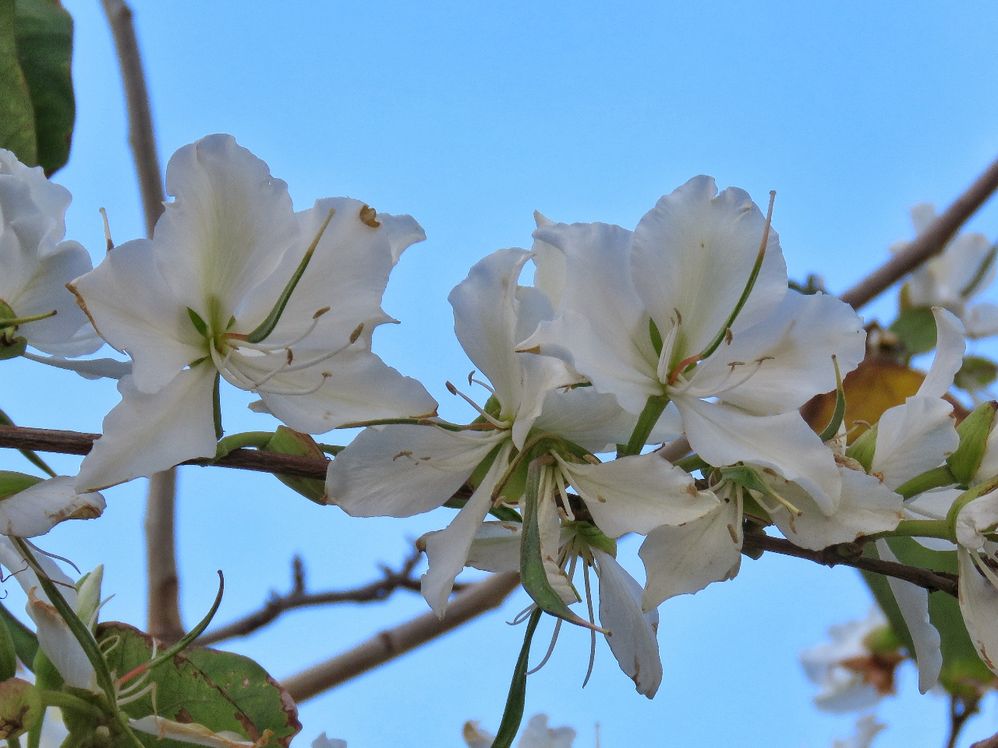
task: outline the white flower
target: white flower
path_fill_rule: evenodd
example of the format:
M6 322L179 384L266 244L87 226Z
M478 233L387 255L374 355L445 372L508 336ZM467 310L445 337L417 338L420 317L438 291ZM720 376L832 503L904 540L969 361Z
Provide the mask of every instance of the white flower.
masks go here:
M285 182L272 178L266 165L228 136L213 135L180 149L169 162L166 188L176 197L157 222L153 239L131 241L112 250L99 267L70 284L101 334L113 346L130 354L133 373L118 383L123 400L105 419L104 434L82 465L78 484L83 488L106 486L152 473L191 458L214 456L216 435L214 395L220 378L261 395L265 408L297 430L318 433L357 420L424 415L435 410L435 402L418 383L397 373L369 351L373 328L391 320L379 306L388 275L403 249L424 236L412 217L377 215L368 206L348 198L322 199L310 210L294 214Z
M547 715L539 714L530 718L517 743L518 748L571 748L577 731L569 727L549 728ZM493 743L495 736L481 729L477 723L469 721L465 723L463 730L463 737L468 748L489 748Z
M913 272L903 287L903 299L906 304L917 307L941 306L947 308L964 322L969 337L976 338L998 334L998 306L986 302L970 305L970 299L990 284L995 276L994 247L984 234L967 232L959 234L949 241L941 252L932 257ZM917 234L923 234L937 217L932 205L923 203L912 208L911 217ZM893 252L903 251L908 244L900 243L891 248Z
M4 490L0 488L0 534L8 536L33 537L44 534L57 524L68 519L90 519L101 515L106 505L102 495L95 492L77 493L74 487L74 478L58 476L47 480L38 480L31 485L6 495ZM21 478L34 479L16 474L8 474Z
M516 506L522 496L510 480L500 485L518 451L535 446L527 442L531 434L541 434L551 442L573 445L571 460L551 447L552 462L543 469L552 508L556 495L567 518L573 516L566 488L575 487L597 526L613 537L632 531L642 533L662 524L688 521L707 511L716 499L697 492L689 475L653 454L594 465L580 460L579 451L600 451L627 435L634 418L620 410L612 396L596 393L590 388L559 390L580 381L577 374L559 360L516 352L516 344L533 331L539 321L552 315L550 303L540 289L518 286L516 280L530 253L512 249L497 251L474 266L468 277L451 292L457 336L475 365L488 379L494 407L482 416L476 430L451 431L442 427L407 425L367 429L331 462L326 483L329 500L354 516L407 516L439 507L459 489L488 456L491 462L469 499L448 528L423 538L431 566L423 579L423 592L432 608L442 616L454 579L462 568L475 532L497 499Z
M0 302L0 355L21 341L44 352L61 356L90 353L100 347L100 341L64 285L92 268L90 256L79 243L63 240L65 232L64 215L71 199L68 191L46 179L40 167L27 168L9 151L0 148Z
M694 451L711 465L729 465L744 461L774 469L784 477L804 485L826 513L834 510L840 482L832 457L796 410L813 395L835 388L831 356L836 354L843 373L855 367L864 355L864 334L858 317L842 302L824 295L803 296L787 290L786 270L776 233L770 230L760 263L760 247L769 230L765 219L746 193L732 187L718 194L713 179L699 176L661 199L632 232L607 224L541 225L534 236L561 249L566 257L566 279L560 314L522 344L522 349L559 357L587 377L597 391L615 394L623 408L638 416L654 399L672 404L682 418L682 427ZM745 296L755 266L759 271Z
M862 709L874 704L884 695L893 692L893 672L901 656L882 656L870 648L870 638L890 626L879 608L873 607L865 619L834 626L829 629L829 641L810 647L801 653L800 658L806 674L820 689L814 700L820 708L831 711L850 711Z

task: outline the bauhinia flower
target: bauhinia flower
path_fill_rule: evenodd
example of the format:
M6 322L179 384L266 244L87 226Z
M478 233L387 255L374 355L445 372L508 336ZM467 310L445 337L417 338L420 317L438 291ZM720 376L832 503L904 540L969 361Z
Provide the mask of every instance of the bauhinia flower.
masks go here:
M587 377L597 391L615 395L623 408L640 417L645 431L663 410L677 409L689 444L709 464L719 466L747 462L773 469L786 479L802 484L826 513L834 511L841 485L832 455L800 417L797 409L813 395L835 388L833 354L845 374L864 357L864 334L859 318L842 301L820 294L806 296L787 290L786 269L776 233L747 194L732 187L718 194L713 179L698 176L662 199L640 222L633 233L607 224L546 225L537 229L535 237L562 250L566 258L566 278L560 314L522 344L520 349L561 358ZM645 433L638 429L628 451L638 452Z
M565 519L575 518L567 488L575 488L592 522L612 538L627 532L644 533L662 524L689 522L716 504L714 496L696 491L692 477L654 454L601 463L591 453L605 451L629 433L635 419L619 408L614 397L593 392L591 387L572 388L581 378L560 360L516 352L516 344L552 315L550 301L540 289L517 286L517 277L531 253L521 250L501 250L480 261L450 295L458 339L487 381L492 397L471 428L446 425L405 425L368 428L331 462L327 480L328 499L354 516L408 516L442 506L474 475L475 489L449 527L422 538L431 565L423 580L423 593L434 610L442 616L456 575L463 567L475 533L488 512L500 504L517 508L523 500L529 463L544 458L537 480L547 489L538 491L541 513L558 506ZM544 558L557 556L557 547L546 549Z
M25 166L9 151L0 148L0 303L0 358L26 354L30 358L38 357L25 351L26 345L56 356L73 356L94 352L101 344L85 316L77 306L64 285L92 268L90 256L78 242L64 241L65 229L64 215L72 198L68 191L46 179L41 168Z
M260 395L264 408L298 431L316 433L359 420L432 414L436 404L421 385L387 366L369 349L374 328L391 320L379 306L390 271L405 248L424 236L412 217L377 214L369 206L349 198L320 199L312 209L294 214L285 182L272 178L266 165L229 136L212 135L177 151L167 170L167 191L175 197L157 223L152 240L134 240L112 250L98 268L69 285L104 339L133 359L132 374L118 382L123 401L106 416L103 435L83 464L77 484L82 488L102 487L146 475L191 458L214 456L219 433L217 395L219 379Z
M918 307L941 306L953 312L965 325L968 336L975 338L990 336L998 333L998 305L988 302L970 303L972 297L988 286L995 277L995 248L985 235L980 233L967 232L959 234L949 241L941 252L932 257L913 272L902 288L902 305ZM911 217L917 234L923 234L936 218L934 206L924 203L911 208ZM895 253L904 250L908 243L900 243L891 248Z

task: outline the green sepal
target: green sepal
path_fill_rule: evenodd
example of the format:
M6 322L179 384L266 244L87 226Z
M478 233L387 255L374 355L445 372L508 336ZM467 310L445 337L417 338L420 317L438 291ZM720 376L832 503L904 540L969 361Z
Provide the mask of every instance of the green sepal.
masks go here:
M578 616L570 609L551 585L544 567L540 536L540 530L537 519L540 482L543 470L542 457L530 461L525 492L523 523L520 548L521 584L540 609L565 621L588 628L593 628L592 624Z
M565 522L563 525L564 529L573 532L578 540L588 547L594 547L604 552L613 557L617 556L617 542L603 533L599 528L589 522L578 521L580 522Z
M846 453L847 457L855 460L861 464L866 472L870 472L875 454L877 433L877 426L874 425L862 434L847 448Z
M977 406L960 424L956 429L960 439L958 448L947 457L946 464L958 483L968 485L977 473L985 454L989 438L995 424L995 416L998 405L997 401L988 401Z
M530 648L533 636L541 615L541 609L536 609L531 614L527 622L523 644L515 666L500 726L491 748L510 748L521 724L525 703L525 691Z
M837 435L845 415L846 407L846 399L839 365L838 364L837 358L834 354L832 358L836 382L836 398L832 416L829 422L819 436L822 442L826 442L833 438Z
M38 643L36 635L15 617L4 605L0 602L0 618L12 641L17 658L31 671L38 648Z
M326 456L310 435L280 425L276 431L263 447L263 451L289 455L304 456L319 460L325 460ZM316 504L326 505L325 483L322 479L298 477L280 474L273 475L285 485Z
M649 332L652 345L656 356L661 356L663 345L663 340L659 329L653 319L649 318Z
M206 323L200 315L196 311L189 307L186 308L187 313L196 331L203 337L208 337L208 327Z

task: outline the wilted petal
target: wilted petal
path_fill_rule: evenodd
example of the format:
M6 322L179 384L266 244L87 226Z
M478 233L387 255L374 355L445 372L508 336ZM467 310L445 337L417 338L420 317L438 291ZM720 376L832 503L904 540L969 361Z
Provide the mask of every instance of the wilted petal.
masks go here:
M213 394L216 372L212 367L202 364L180 372L164 387L153 395L142 392L135 387L131 377L122 378L117 385L123 400L104 418L102 435L83 462L76 483L77 490L84 491L107 487L141 476L148 476L190 459L215 457L216 449Z
M654 696L661 682L663 674L657 639L659 616L656 608L644 613L642 609L642 586L628 574L611 555L594 548L593 553L596 560L599 577L599 614L601 626L607 630L606 640L624 673L634 681L638 692L650 698Z
M59 522L70 519L89 519L99 516L105 508L105 501L99 493L77 493L74 487L74 478L59 476L38 483L0 501L0 534L11 536L32 537L46 533Z
M921 693L925 693L937 684L942 665L942 658L939 633L929 618L928 593L925 589L911 583L891 577L886 577L914 646L914 654L918 667L919 679L918 688ZM880 559L895 562L899 561L884 540L876 540L876 548Z
M648 534L639 551L646 570L647 581L642 604L645 611L655 608L665 600L677 595L697 592L713 582L731 579L737 574L740 564L742 540L741 517L736 502L730 500L718 504L714 510L698 519L679 526L662 526Z
M353 516L387 516L404 517L428 511L442 505L465 483L475 469L498 444L508 437L508 432L451 432L438 427L401 425L366 429L329 464L326 482L328 502L338 505Z
M143 733L155 736L161 740L169 739L184 743L217 748L253 748L259 744L255 741L247 739L236 733L228 730L216 732L205 726L194 722L176 722L153 714L139 719L129 718L129 726Z
M39 646L58 671L67 685L98 693L95 670L68 625L48 599L39 597L35 588L28 589L28 601L26 609L35 624Z
M718 499L711 493L698 491L691 475L683 470L672 465L656 453L627 457L599 464L558 462L584 501L596 525L608 536L616 538L628 532L645 534L662 525L679 525L700 518L717 506Z

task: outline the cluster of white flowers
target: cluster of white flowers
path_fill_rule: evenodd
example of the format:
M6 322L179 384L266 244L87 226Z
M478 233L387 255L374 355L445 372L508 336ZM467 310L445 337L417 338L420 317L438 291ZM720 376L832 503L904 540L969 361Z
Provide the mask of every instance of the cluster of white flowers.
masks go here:
M0 506L0 532L24 536L41 534L62 518L99 515L104 500L94 491L216 453L222 428L218 392L221 380L260 396L254 409L270 413L296 431L315 434L346 426L367 426L329 465L325 500L354 516L411 516L456 501L461 507L449 526L420 539L430 563L421 587L430 608L443 617L455 579L466 565L489 571L518 570L538 610L605 633L611 651L641 693L651 698L663 679L656 634L660 603L737 575L747 527L773 526L798 547L815 550L876 535L880 559L894 558L887 537L906 523L959 552L961 609L978 653L990 668L998 643L998 575L995 571L998 447L990 426L961 442L946 394L964 358L964 325L946 306L978 323L988 315L963 303L991 271L992 254L977 241L955 241L947 251L973 253L969 278L947 276L949 264L926 266L908 285L909 302L934 305L937 339L935 359L919 391L848 448L841 416L820 435L801 417L800 407L861 364L866 353L864 324L850 307L830 295L791 291L778 234L747 193L698 176L659 200L632 231L602 223L559 224L538 215L533 248L499 250L480 261L451 293L456 335L479 373L468 378L486 392L481 403L447 384L476 410L468 424L445 422L425 387L390 367L371 351L374 328L393 321L380 306L388 277L404 249L424 236L412 217L381 214L357 199L327 198L296 214L285 183L229 136L213 135L177 151L167 169L168 204L151 237L113 248L94 270L82 246L62 240L68 193L0 152L0 355L22 355L73 368L64 358L94 352L101 338L130 360L79 365L78 371L118 376L121 401L105 418L103 432L76 476L16 488ZM937 682L942 659L924 588L892 578L890 585L913 642L923 692ZM41 616L45 598L34 595L29 609L68 684L91 689L93 669L72 652L70 631ZM639 553L647 575L643 586L616 561L616 540L629 533L644 536ZM599 579L598 624L589 591L589 568ZM921 487L919 480L945 467L952 479ZM521 285L520 276L532 261L534 285ZM579 616L570 607L586 598L589 616ZM581 565L586 588L581 594L575 576Z

